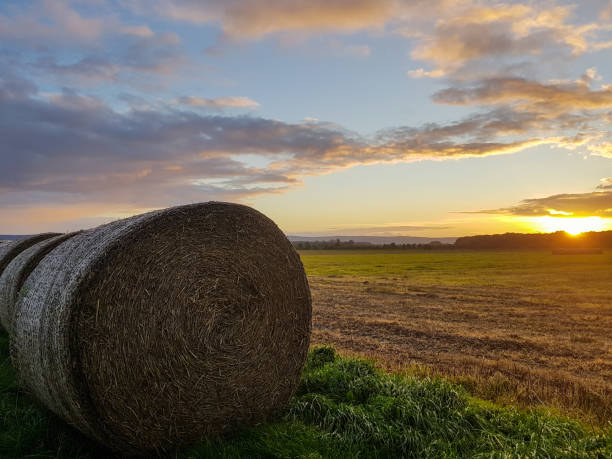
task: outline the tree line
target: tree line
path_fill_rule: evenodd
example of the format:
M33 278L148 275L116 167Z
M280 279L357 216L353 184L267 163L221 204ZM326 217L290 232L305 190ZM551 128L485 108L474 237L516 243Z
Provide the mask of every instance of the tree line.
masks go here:
M338 250L347 249L352 250L361 249L428 250L447 250L464 249L477 250L481 249L498 250L524 250L528 249L537 250L572 249L612 249L612 231L592 232L586 232L575 236L562 231L552 233L510 233L490 235L464 236L457 239L454 244L449 244L438 241L432 241L428 243L404 243L398 244L394 243L378 244L363 242L333 240L307 241L292 241L294 247L299 250Z
M366 250L370 249L374 249L378 250L383 249L412 250L416 249L421 250L429 250L454 249L454 245L443 243L439 241L432 241L428 243L395 243L375 244L367 242L356 242L352 240L344 241L337 239L330 240L306 241L293 241L292 243L297 250L333 250L350 249L348 250L362 249Z
M537 233L533 234L511 233L462 237L456 240L454 246L458 249L557 249L561 248L576 249L612 249L612 231L592 232L587 232L576 235L572 235L563 231L559 231L552 233Z

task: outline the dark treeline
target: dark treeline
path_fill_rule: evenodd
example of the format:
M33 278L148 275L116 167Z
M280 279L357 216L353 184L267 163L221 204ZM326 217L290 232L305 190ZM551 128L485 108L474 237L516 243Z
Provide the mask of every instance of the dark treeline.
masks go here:
M532 234L510 233L491 235L485 235L462 237L457 239L455 243L455 248L460 249L558 249L562 248L575 249L612 249L612 231L594 232L587 232L574 236L563 231L559 231L554 233L540 233Z
M349 249L374 249L378 250L383 249L389 249L412 250L416 249L423 250L431 250L454 249L454 245L442 243L438 241L432 241L428 243L424 243L412 244L408 243L402 244L393 243L383 244L374 244L366 242L356 242L352 240L346 241L337 240L307 241L293 241L292 243L297 250L326 250Z
M562 231L552 233L537 233L533 234L511 233L488 235L468 236L458 238L454 244L446 244L435 240L428 243L410 244L398 244L394 243L386 244L377 244L349 241L332 240L312 241L294 241L293 245L299 250L368 249L428 250L447 250L462 249L479 250L483 249L496 250L529 250L582 249L612 249L612 231L594 232L587 232L574 236Z

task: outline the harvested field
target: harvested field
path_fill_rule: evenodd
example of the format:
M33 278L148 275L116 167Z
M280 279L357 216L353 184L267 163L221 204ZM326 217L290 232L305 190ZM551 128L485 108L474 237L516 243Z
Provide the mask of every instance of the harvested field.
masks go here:
M308 273L313 297L313 343L330 343L343 353L371 357L390 369L421 373L437 373L450 376L463 384L473 394L499 402L517 402L524 405L546 405L600 425L612 420L612 254L556 257L549 252L510 253L444 252L391 252L303 251L301 255Z

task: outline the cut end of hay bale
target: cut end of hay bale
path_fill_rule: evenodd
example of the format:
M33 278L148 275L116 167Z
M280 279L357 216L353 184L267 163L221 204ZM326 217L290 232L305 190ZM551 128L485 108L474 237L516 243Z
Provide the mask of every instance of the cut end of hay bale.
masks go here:
M137 453L154 450L163 451L197 442L204 437L264 421L284 409L297 386L308 349L311 324L311 302L307 280L299 256L285 236L271 220L249 207L234 204L211 202L168 209L110 224L72 238L44 259L26 282L29 288L16 321L15 364L28 388L48 406L78 428L116 450Z

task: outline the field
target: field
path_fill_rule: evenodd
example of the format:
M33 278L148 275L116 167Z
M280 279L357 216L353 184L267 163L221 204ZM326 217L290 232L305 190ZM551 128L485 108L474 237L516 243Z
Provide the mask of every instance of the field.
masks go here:
M555 257L546 253L363 252L302 252L313 293L313 345L299 388L287 410L274 421L203 442L190 449L172 454L172 458L265 458L444 457L612 457L610 329L612 316L609 290L612 260L610 255ZM36 403L19 389L10 361L8 336L0 331L0 458L105 458L117 456L92 442ZM315 343L332 343L335 349Z
M301 256L308 274L313 296L313 342L334 344L343 354L370 357L388 369L420 374L438 374L450 377L475 395L498 402L548 406L596 425L607 425L612 418L612 252L601 255L553 255L549 252L361 251L302 251Z
M339 357L331 347L319 347L311 351L299 388L288 409L278 420L234 433L223 438L205 440L199 445L170 455L175 459L182 458L379 458L402 457L414 458L501 457L582 457L605 458L612 456L612 430L597 432L575 421L537 410L526 411L495 406L469 396L460 386L438 378L391 375L384 373L370 362ZM8 360L8 342L6 334L0 333L0 458L103 458L116 457L113 453L95 444L37 405L19 390Z

